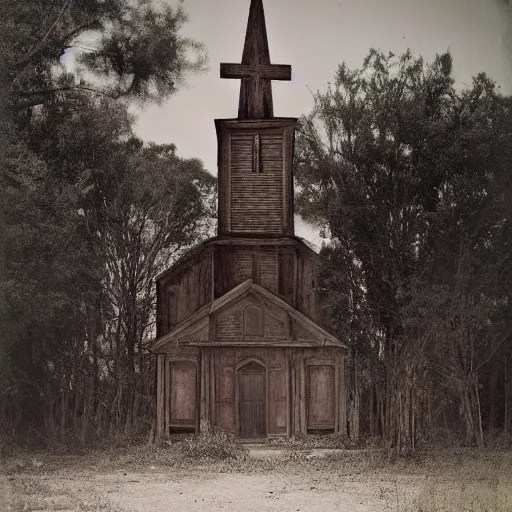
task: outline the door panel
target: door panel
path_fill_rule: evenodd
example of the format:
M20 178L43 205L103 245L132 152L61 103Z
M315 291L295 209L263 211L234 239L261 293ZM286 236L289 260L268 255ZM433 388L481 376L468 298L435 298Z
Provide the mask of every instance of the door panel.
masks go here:
M196 419L196 404L197 382L196 365L191 362L178 361L180 362L172 362L170 366L170 422L171 426L178 426L195 427Z
M265 368L256 363L250 363L239 370L238 378L239 394L239 424L240 436L246 438L251 438L266 437L266 373Z
M308 367L308 393L307 391L308 428L334 428L335 418L335 399L334 401L335 391L334 366L321 365L313 365Z

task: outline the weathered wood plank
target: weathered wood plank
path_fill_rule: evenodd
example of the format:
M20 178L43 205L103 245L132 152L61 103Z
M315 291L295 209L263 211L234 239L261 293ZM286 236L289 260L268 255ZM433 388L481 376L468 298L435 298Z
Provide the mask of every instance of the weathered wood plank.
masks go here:
M347 404L346 402L347 398L346 394L345 373L345 366L346 362L345 357L341 354L340 369L340 385L338 398L339 402L340 412L340 435L347 435Z
M201 391L200 414L200 432L207 432L210 426L209 417L209 404L210 406L209 393L210 380L209 377L209 349L205 348L201 352L200 366L201 380Z
M300 432L305 435L307 434L306 408L306 379L304 361L303 355L300 359L299 373L300 397L300 405L299 403L300 411Z
M165 428L165 374L165 354L157 354L157 375L156 398L156 438L160 439L164 436Z
M165 388L164 397L165 402L164 409L165 414L164 415L165 418L164 423L164 430L166 438L170 432L170 371L169 357L166 355L164 363L164 384Z

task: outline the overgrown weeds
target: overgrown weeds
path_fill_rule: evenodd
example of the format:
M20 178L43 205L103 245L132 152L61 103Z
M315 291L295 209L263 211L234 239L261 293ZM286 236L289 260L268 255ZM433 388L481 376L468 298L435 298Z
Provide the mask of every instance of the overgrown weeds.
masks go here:
M423 468L427 473L424 483L420 488L414 498L404 507L400 509L404 512L512 512L512 453L503 451L497 452L474 450L460 450L453 452L449 452L426 459Z
M177 445L183 456L191 459L215 461L236 460L245 460L247 457L247 451L243 446L236 442L234 437L220 430L215 429L207 433L201 434L195 437L186 439Z
M278 447L293 450L331 449L367 449L380 448L382 444L381 440L374 438L364 438L356 441L346 436L338 434L328 434L324 435L300 435L291 437L267 438L266 444L273 447Z
M75 471L91 470L107 471L113 469L146 469L150 467L171 468L191 467L198 464L229 463L241 463L247 459L247 450L241 445L236 442L235 438L221 431L213 431L195 436L178 436L169 441L158 444L117 444L109 447L86 450L82 448L63 452L59 450L53 451L32 451L18 450L5 458L4 471L9 474L22 473L32 473L42 471L56 471L62 468L63 463Z

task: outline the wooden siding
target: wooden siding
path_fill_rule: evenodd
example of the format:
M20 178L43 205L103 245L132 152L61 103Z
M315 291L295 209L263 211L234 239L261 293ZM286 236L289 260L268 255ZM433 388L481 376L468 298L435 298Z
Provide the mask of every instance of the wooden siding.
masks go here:
M268 420L268 434L286 434L287 430L287 389L286 385L287 381L286 374L287 367L286 362L286 354L285 350L269 350L269 369L268 374L269 382L268 405L269 409Z
M216 125L219 149L218 163L219 189L219 234L246 234L261 233L289 235L294 233L293 214L293 185L292 168L295 119L274 119L276 120L233 123L233 120L217 120Z
M215 257L215 298L220 297L234 287L248 279L252 280L275 294L279 294L279 279L281 268L285 268L285 273L280 280L293 279L292 284L287 286L287 295L282 297L293 306L295 301L295 281L293 272L287 272L285 265L280 258L278 247L267 242L267 244L248 248L243 246L217 247ZM296 253L288 253L287 264L295 269Z
M278 294L287 302L294 307L296 307L296 288L302 284L296 282L297 260L299 256L296 251L286 250L280 250L278 257Z
M259 284L263 287L276 294L277 294L278 276L278 257L276 249L271 247L266 248L261 246L257 256L259 263Z
M231 135L229 182L230 220L230 231L237 233L260 233L279 234L283 233L283 133L264 133L258 134L250 133L235 133ZM259 155L255 156L256 146Z
M288 320L286 313L277 308L266 306L262 307L249 296L221 312L216 316L214 322L215 326L214 331L214 336L217 341L251 339L262 337L266 340L285 340L287 337L287 332L286 323ZM247 332L244 328L244 313L252 309L258 309L258 325L257 332Z
M218 339L227 338L242 339L243 333L242 310L241 305L237 304L237 305L217 315L215 319L215 338Z
M268 240L250 245L243 239L232 244L214 244L204 249L196 259L197 263L186 267L181 275L157 282L157 328L159 337L164 335L171 329L213 300L222 296L236 286L250 279L283 299L294 308L329 330L328 312L317 297L313 279L313 255L293 248L292 241L288 247ZM293 339L306 339L308 335L304 334Z
M216 397L216 420L214 423L219 427L235 434L235 349L218 349L215 355Z
M233 175L231 179L231 213L230 226L233 233L259 233L278 234L282 233L282 220L283 216L282 205L282 180L280 176L260 173L243 176Z
M241 249L237 249L233 248L234 254L233 270L234 274L234 278L233 282L237 285L243 282L248 279L253 279L254 275L255 258L255 254L253 250Z
M168 332L176 325L194 313L199 309L213 300L212 287L212 262L211 249L203 252L197 262L197 264L187 268L179 278L170 282L158 283L159 292L157 296L159 313L157 320L157 327L160 336Z
M238 284L235 279L235 252L231 246L216 246L214 256L214 298L220 297L236 286Z

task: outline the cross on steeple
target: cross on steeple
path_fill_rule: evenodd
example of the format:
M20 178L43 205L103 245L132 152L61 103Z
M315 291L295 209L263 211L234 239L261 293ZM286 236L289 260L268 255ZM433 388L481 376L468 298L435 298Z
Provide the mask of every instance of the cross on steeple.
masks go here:
M262 0L251 0L247 31L241 64L232 64L220 63L220 78L241 79L238 119L269 119L273 117L273 109L271 80L291 80L291 65L271 65Z

